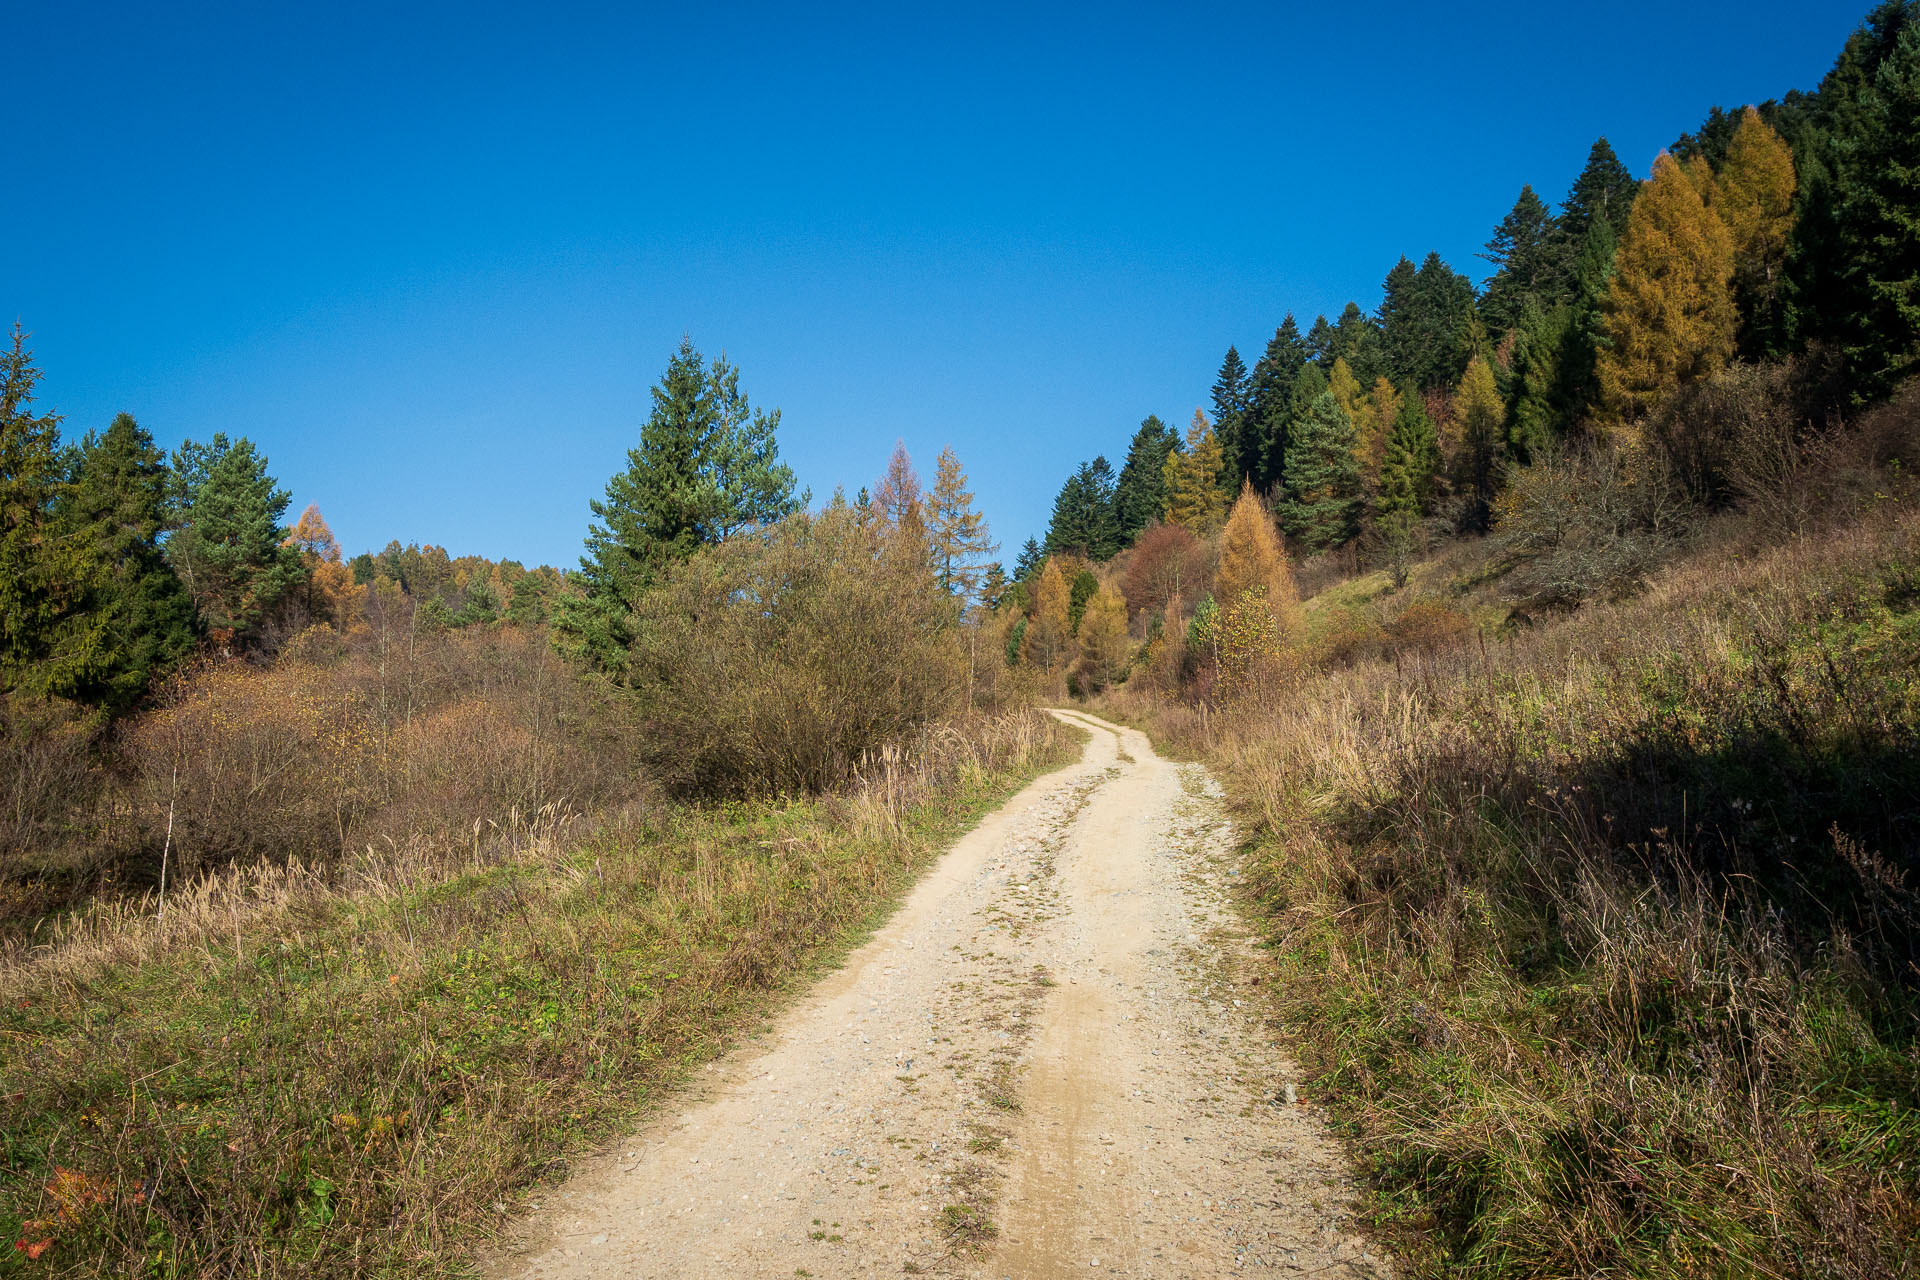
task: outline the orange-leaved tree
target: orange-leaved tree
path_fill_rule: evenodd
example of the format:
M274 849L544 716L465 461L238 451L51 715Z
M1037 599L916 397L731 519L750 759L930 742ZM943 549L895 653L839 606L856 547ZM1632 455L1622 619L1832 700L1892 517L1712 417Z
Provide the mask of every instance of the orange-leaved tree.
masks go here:
M356 588L351 569L343 561L338 543L316 504L308 504L282 544L298 552L305 572L304 601L309 620L331 624L336 630L346 631L361 619L360 593Z

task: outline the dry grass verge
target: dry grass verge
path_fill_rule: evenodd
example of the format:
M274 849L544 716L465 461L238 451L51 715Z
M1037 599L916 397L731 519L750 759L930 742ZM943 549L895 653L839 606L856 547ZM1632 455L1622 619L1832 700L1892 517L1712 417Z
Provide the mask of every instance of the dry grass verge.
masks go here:
M556 812L477 831L469 843L417 843L322 867L251 864L202 879L158 916L152 899L95 906L0 972L0 1094L8 1111L0 1208L13 1268L52 1275L448 1275L504 1215L515 1192L563 1170L568 1156L619 1130L677 1077L767 1011L773 995L863 934L947 839L1028 778L1066 755L1067 731L1028 711L935 734L868 762L852 792L811 801L704 809L662 806L588 828Z

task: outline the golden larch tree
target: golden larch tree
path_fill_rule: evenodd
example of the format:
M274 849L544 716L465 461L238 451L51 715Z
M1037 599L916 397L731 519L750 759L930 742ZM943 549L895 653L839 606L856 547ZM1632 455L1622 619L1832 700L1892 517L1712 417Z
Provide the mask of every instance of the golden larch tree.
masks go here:
M1468 500L1463 517L1467 527L1483 531L1490 526L1504 443L1506 407L1488 360L1476 354L1470 361L1454 396L1451 415L1458 437L1451 462L1456 492Z
M1300 626L1300 603L1296 584L1271 515L1251 486L1245 483L1222 532L1213 595L1221 609L1228 612L1241 607L1258 607L1269 615L1276 644L1297 633Z
M1733 353L1737 318L1731 291L1733 267L1732 238L1721 218L1708 207L1695 183L1670 154L1662 153L1629 216L1605 305L1608 345L1599 352L1598 373L1605 405L1616 419L1632 421L1644 415L1680 386L1709 375L1724 365Z
M305 574L303 589L307 614L312 621L328 623L340 631L348 630L361 619L360 594L354 583L351 569L344 563L338 543L316 504L309 504L283 541L283 545L294 548L300 555Z
M1219 477L1223 461L1223 449L1203 411L1196 409L1188 431L1185 451L1170 452L1163 467L1167 522L1179 526L1201 538L1218 528L1225 513L1225 498L1219 488Z
M1023 657L1027 664L1048 672L1056 670L1071 656L1072 634L1070 616L1070 586L1057 558L1049 557L1036 583L1033 613L1026 630L1023 646Z
M872 506L885 521L897 528L912 520L921 520L922 486L903 441L897 441L885 471L875 487L870 500Z
M1084 680L1096 691L1118 682L1126 673L1133 652L1128 632L1128 608L1124 596L1110 584L1101 586L1087 602L1079 627L1080 669Z
M1749 290L1771 297L1785 259L1788 240L1794 223L1794 204L1797 182L1791 149L1752 107L1746 107L1718 175L1713 208L1729 231L1737 272Z
M974 509L974 498L967 486L967 477L950 445L939 454L935 484L928 503L927 524L938 577L943 588L967 601L977 594L985 574L984 560L998 549L989 536L984 516Z
M1328 375L1328 390L1357 427L1365 415L1365 390L1353 374L1346 361L1341 357L1336 359Z
M1383 375L1378 377L1366 400L1366 414L1355 422L1359 439L1360 461L1364 477L1371 483L1377 481L1384 458L1386 441L1402 406L1402 396L1389 379Z

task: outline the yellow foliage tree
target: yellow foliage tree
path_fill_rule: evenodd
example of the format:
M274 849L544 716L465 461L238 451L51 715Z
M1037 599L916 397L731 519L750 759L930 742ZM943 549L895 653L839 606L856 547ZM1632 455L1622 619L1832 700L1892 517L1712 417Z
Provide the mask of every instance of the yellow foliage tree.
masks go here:
M1132 652L1128 631L1128 608L1124 597L1113 585L1103 585L1087 602L1078 628L1082 678L1093 691L1110 686L1125 676Z
M1355 421L1359 440L1359 458L1364 475L1370 483L1377 480L1384 458L1386 441L1402 406L1402 395L1384 375L1378 377L1366 401L1366 414Z
M1070 586L1057 558L1048 558L1036 584L1033 614L1026 631L1023 644L1023 658L1030 665L1049 672L1059 669L1070 658L1072 639L1070 616Z
M1701 198L1699 186L1670 154L1663 153L1655 162L1653 177L1634 203L1618 253L1605 308L1609 345L1599 353L1598 374L1606 407L1617 419L1636 420L1683 384L1706 377L1724 365L1733 352L1737 317L1731 291L1734 246L1726 225Z
M1489 362L1478 354L1471 359L1453 398L1452 418L1459 436L1452 461L1456 491L1467 498L1468 505L1463 517L1468 527L1484 531L1490 525L1503 448L1506 407Z
M1218 486L1224 452L1204 413L1197 408L1188 431L1185 451L1170 451L1163 468L1166 496L1166 520L1203 538L1218 528L1225 513L1225 498Z
M359 622L362 614L360 593L354 584L351 569L343 563L338 543L316 504L309 504L282 543L299 551L305 573L304 601L309 618L314 622L323 622L345 632Z
M1243 487L1221 534L1214 595L1219 607L1229 612L1255 596L1271 618L1277 640L1296 633L1300 624L1300 604L1296 585L1271 515L1248 483Z
M1749 288L1769 298L1775 289L1794 222L1793 205L1797 183L1791 148L1748 106L1731 141L1717 180L1717 192L1713 207L1729 231L1738 274Z
M1336 359L1328 375L1328 389L1338 404L1348 413L1349 419L1358 424L1365 414L1366 393L1343 357Z

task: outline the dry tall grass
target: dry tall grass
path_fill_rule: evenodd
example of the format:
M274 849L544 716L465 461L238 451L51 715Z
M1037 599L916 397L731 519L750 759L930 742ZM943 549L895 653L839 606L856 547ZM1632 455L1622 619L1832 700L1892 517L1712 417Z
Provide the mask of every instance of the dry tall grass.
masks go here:
M625 1124L669 1082L762 1016L773 993L853 940L958 826L1065 751L1063 730L1024 711L925 733L867 756L850 791L801 803L700 810L654 803L588 823L557 807L469 828L466 839L383 842L343 860L250 862L207 873L161 906L156 897L95 903L0 969L0 1091L10 1106L0 1220L20 1243L9 1265L44 1274L325 1276L453 1274L518 1191L565 1168L566 1157Z
M1228 713L1142 700L1130 707L1178 746L1215 760L1257 836L1253 893L1291 975L1281 1007L1318 1069L1318 1091L1353 1137L1375 1190L1377 1221L1397 1233L1416 1272L1504 1276L1695 1275L1874 1278L1920 1272L1920 760L1920 514L1888 502L1849 527L1755 553L1749 543L1704 552L1654 575L1641 595L1500 637L1422 626L1422 643L1300 678Z

